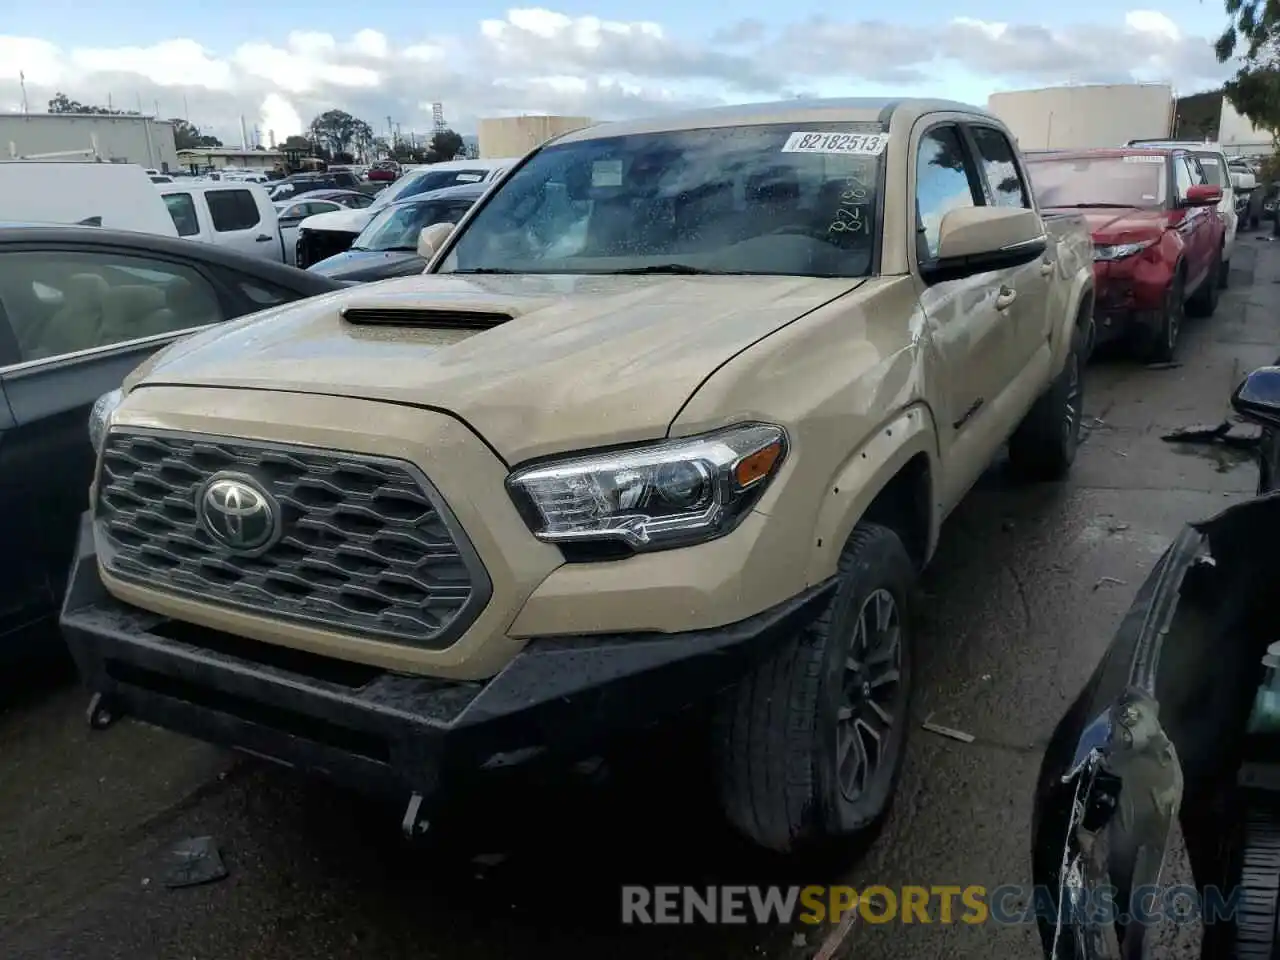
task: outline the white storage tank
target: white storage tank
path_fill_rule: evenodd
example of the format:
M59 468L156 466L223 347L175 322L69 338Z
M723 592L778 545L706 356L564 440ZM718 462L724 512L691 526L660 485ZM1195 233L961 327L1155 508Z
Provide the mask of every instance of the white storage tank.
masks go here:
M521 157L550 138L592 125L592 120L586 117L554 116L542 115L480 119L478 134L479 158L484 159L511 157Z
M1168 138L1172 132L1175 99L1172 85L1156 83L1065 86L991 94L987 109L1002 120L1014 134L1022 150L1073 149L1120 146L1132 139Z

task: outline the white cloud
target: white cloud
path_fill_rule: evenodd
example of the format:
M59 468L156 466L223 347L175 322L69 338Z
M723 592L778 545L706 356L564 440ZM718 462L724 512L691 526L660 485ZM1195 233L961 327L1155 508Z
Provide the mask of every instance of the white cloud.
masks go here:
M509 10L504 18L479 21L469 36L387 34L371 26L345 38L314 30L258 39L230 50L211 51L195 38L175 38L149 46L64 49L41 37L0 36L0 104L21 102L16 73L25 72L29 103L42 106L57 90L83 102L158 103L165 116L182 115L231 142L238 142L241 113L282 140L328 108L346 109L383 131L389 114L404 132L429 128L431 101L443 102L447 120L466 132L480 116L548 112L611 118L665 110L676 106L789 97L811 90L847 93L895 91L904 95L948 95L961 77L963 89L976 91L1067 82L1170 80L1184 93L1214 85L1232 71L1216 62L1209 37L1188 36L1162 12L1138 9L1116 14L1114 21L1059 28L958 17L930 27L817 18L774 29L752 19L729 24L708 38L678 36L658 22L609 20L531 7Z

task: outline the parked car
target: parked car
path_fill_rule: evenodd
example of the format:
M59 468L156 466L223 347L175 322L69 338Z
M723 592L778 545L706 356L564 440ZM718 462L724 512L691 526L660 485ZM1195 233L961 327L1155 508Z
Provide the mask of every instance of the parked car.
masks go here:
M316 198L311 200L312 194L306 194L300 199L289 201L280 201L275 203L283 248L287 262L293 265L296 258L296 246L298 226L302 220L311 215L348 209L336 201Z
M491 183L518 161L510 159L454 161L434 164L412 169L377 196L373 204L364 211L349 211L319 215L300 224L297 257L297 265L305 267L347 250L376 212L391 203L431 191L469 183Z
M290 199L295 200L317 200L334 201L342 207L353 209L363 209L371 205L376 197L368 193L343 189L321 189L296 194Z
M1280 944L1280 913L1277 902L1277 769L1280 741L1280 650L1275 631L1275 586L1280 577L1275 546L1280 520L1280 366L1253 371L1231 397L1236 413L1264 430L1256 445L1260 467L1257 497L1185 527L1149 573L1101 661L1052 734L1036 782L1031 835L1034 882L1062 910L1039 917L1045 956L1057 960L1113 960L1174 955L1137 910L1166 911L1174 905L1173 893L1189 891L1166 867L1189 862L1194 891L1203 899L1184 915L1201 930L1200 957L1272 957ZM1140 919L1125 925L1114 921L1121 913ZM1112 891L1108 917L1102 891Z
M158 184L154 187L160 192L181 238L227 247L240 253L282 263L288 262L288 254L276 210L264 188L256 184L232 181L213 183Z
M1221 194L1217 207L1225 225L1224 256L1225 268L1219 277L1219 284L1225 288L1229 282L1230 266L1240 221L1237 206L1237 193L1249 193L1256 185L1256 178L1250 173L1231 170L1229 160L1222 148L1217 143L1196 141L1142 141L1130 141L1129 146L1158 147L1185 150L1198 161L1205 175L1205 183L1219 187Z
M1173 359L1186 308L1204 317L1215 313L1226 264L1226 227L1216 211L1222 188L1209 183L1196 156L1183 149L1127 148L1061 153L1030 157L1028 167L1039 203L1044 209L1081 211L1092 230L1097 297L1095 305L1095 343L1125 338L1139 356L1151 362Z
M296 174L272 183L270 189L270 198L273 202L283 200L292 199L297 195L305 192L324 189L329 190L358 190L361 184L360 179L353 172L340 170L335 172L309 173Z
M1007 442L1013 468L1028 478L1061 478L1075 459L1093 278L1083 218L1039 215L1009 130L987 111L948 102L895 99L774 103L596 125L538 147L458 224L424 229L433 273L358 286L190 340L148 361L94 417L101 467L62 626L93 699L96 727L124 713L402 798L405 829L417 834L444 791L486 771L543 758L591 755L613 735L712 705L715 768L728 818L755 843L784 852L845 839L881 821L905 757L913 666L910 595L946 517Z
M136 231L171 237L176 236L176 226L150 177L140 165L57 161L0 161L0 219L9 223L92 224L108 229Z
M423 228L440 223L457 224L488 188L489 184L465 184L428 193L384 207L356 238L349 250L311 265L308 269L336 280L351 282L367 282L422 273L427 263L418 253L418 241Z
M192 333L244 315L333 290L339 286L323 276L240 255L212 244L197 244L151 235L93 227L0 227L0 522L5 548L0 554L0 661L20 652L27 627L50 623L62 595L79 517L87 505L87 492L93 473L93 450L83 428L95 399L119 386L129 372L156 350Z
M381 160L374 163L368 170L367 179L372 182L392 182L398 179L402 174L401 166L396 160Z

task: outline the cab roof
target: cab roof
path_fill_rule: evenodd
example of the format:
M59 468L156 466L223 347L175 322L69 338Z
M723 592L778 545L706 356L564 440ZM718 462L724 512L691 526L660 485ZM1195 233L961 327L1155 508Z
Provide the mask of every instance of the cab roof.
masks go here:
M956 112L979 116L1003 125L996 116L979 107L950 100L918 98L832 98L828 99L802 99L727 106L688 111L645 119L602 123L564 134L554 140L555 144L637 134L669 132L707 128L770 124L832 122L874 123L885 126L900 114L909 121L929 113Z

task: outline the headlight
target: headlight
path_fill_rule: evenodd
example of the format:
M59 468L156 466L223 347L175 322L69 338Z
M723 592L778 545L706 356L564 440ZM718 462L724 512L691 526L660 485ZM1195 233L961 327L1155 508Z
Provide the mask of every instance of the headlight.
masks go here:
M89 437L94 450L100 450L112 415L123 399L123 393L121 389L115 389L99 397L92 406L88 423Z
M704 435L531 467L511 474L508 485L538 539L550 542L621 541L636 550L657 550L706 541L729 533L758 499L787 456L787 435L780 426L752 423Z
M1094 246L1094 261L1111 261L1123 259L1134 255L1154 244L1155 240L1104 246Z

